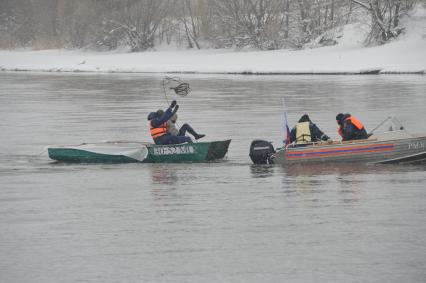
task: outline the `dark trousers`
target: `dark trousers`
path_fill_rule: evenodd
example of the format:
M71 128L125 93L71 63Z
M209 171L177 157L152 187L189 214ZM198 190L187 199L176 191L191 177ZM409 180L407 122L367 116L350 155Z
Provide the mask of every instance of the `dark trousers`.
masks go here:
M154 139L155 144L161 145L176 144L186 143L185 142L191 143L192 141L189 137L185 136L175 136L173 135L167 134Z
M179 136L185 136L186 132L188 132L192 135L195 136L196 134L195 130L188 124L186 123L184 124L183 124L179 131L178 137Z

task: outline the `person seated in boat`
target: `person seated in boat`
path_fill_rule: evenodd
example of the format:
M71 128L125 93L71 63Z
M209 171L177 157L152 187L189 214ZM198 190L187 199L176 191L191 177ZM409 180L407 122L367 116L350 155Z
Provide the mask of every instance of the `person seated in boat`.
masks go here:
M167 129L168 133L169 133L176 136L185 136L186 132L188 132L197 140L202 138L206 136L203 134L198 134L190 125L186 123L184 124L178 129L176 125L177 119L178 118L177 113L173 113L175 114L168 120L167 125Z
M307 114L304 114L299 120L295 127L293 127L290 133L290 142L299 145L304 144L321 141L326 141L331 139L325 134L312 122Z
M346 113L348 114L339 113L336 117L337 124L339 125L338 132L341 137L342 137L342 141L356 140L363 139L367 139L368 137L367 131L361 122L350 114Z
M158 111L149 113L148 118L150 130L151 135L155 143L159 145L178 144L187 142L190 143L193 141L189 138L191 137L174 135L168 132L167 123L170 119L178 110L179 106L175 100L173 100L169 107L166 111L159 109Z

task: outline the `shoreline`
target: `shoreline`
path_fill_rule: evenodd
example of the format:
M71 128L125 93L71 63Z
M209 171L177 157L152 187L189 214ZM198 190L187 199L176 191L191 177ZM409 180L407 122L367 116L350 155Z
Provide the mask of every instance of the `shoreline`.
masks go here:
M97 74L95 73L104 74L181 74L188 75L186 74L203 75L233 75L256 76L302 76L306 75L321 76L330 76L334 75L345 76L358 76L381 75L426 75L426 70L410 71L382 71L381 69L370 71L340 71L330 72L326 71L298 72L230 72L208 72L186 71L110 71L103 71L81 70L72 70L50 69L46 70L40 69L17 69L19 68L11 69L1 68L0 72L6 73L10 72L21 73L31 72L48 73L76 73Z
M132 53L102 52L91 52L80 50L43 50L39 51L21 50L0 50L0 71L22 72L26 71L47 72L90 73L134 73L157 74L200 74L235 75L364 75L409 74L422 75L426 74L426 38L415 37L389 43L385 45L372 47L365 47L341 45L294 51L290 50L258 51L236 52L236 51L212 49L206 50L181 50Z

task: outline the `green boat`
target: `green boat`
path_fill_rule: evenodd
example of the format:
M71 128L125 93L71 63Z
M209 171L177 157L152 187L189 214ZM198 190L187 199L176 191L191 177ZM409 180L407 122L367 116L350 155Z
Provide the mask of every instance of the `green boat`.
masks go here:
M132 163L136 162L149 163L170 163L193 162L206 162L221 159L226 155L231 140L220 141L189 143L169 145L156 145L151 143L137 142L119 142L85 143L78 145L48 147L48 154L51 159L61 162L74 163Z

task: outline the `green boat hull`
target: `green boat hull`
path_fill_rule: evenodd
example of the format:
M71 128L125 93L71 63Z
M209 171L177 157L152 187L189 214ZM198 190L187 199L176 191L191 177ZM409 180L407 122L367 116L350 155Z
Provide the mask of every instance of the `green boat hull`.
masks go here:
M144 143L140 143L141 150L145 151L144 157L135 158L134 156L121 154L103 153L82 149L77 146L71 147L52 147L48 148L48 154L51 159L61 162L72 163L133 163L137 162L142 163L171 163L194 162L206 162L221 159L226 155L231 140L220 141L191 143L171 145L159 145ZM127 143L108 143L110 149L116 145L122 147ZM132 150L135 150L135 143L132 143Z

